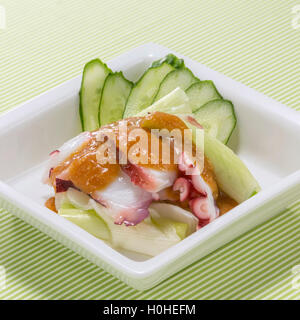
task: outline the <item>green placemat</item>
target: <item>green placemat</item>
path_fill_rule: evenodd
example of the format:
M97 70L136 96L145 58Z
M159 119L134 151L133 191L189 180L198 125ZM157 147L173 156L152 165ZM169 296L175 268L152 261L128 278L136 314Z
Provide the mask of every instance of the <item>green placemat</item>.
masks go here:
M300 29L292 9L299 1L276 0L272 1L215 1L137 0L133 1L59 0L54 1L28 0L0 0L0 16L6 14L6 26L0 19L0 111L4 112L29 99L79 74L85 62L95 57L100 57L106 61L138 45L152 41L169 47L268 95L293 108L300 110ZM7 212L0 210L0 276L6 269L6 288L0 284L0 298L6 299L165 299L300 299L300 290L297 286L294 266L300 265L300 201L280 215L202 259L153 289L141 293L129 287L94 265Z

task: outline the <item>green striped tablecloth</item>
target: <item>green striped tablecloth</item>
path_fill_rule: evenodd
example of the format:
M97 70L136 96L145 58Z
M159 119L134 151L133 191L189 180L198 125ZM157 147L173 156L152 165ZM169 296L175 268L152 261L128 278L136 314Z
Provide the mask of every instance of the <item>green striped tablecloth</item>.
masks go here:
M99 57L106 61L138 45L152 41L169 47L233 78L291 107L300 110L300 29L292 9L299 1L276 0L272 1L260 0L250 1L150 0L111 0L107 1L85 0L52 0L0 0L0 13L6 12L6 26L0 24L0 112L5 112L23 102L79 74L85 62L92 58ZM299 237L300 231L300 201L280 215L225 246L187 268L155 288L141 293L129 287L94 265L7 212L0 210L0 270L6 269L6 288L0 288L0 298L8 299L191 299L300 299L300 289L292 285L296 278L291 269L300 263Z

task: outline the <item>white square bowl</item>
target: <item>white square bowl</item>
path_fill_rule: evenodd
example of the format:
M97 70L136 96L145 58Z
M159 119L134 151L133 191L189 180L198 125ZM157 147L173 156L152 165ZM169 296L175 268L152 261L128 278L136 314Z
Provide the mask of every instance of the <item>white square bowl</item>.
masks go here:
M247 87L179 54L174 53L184 59L187 66L202 80L209 79L214 81L221 94L234 103L239 123L229 144L244 161L262 186L261 192L182 241L178 244L155 257L149 258L126 252L118 252L70 222L53 213L44 207L44 203L51 193L50 188L41 183L43 164L52 150L79 133L81 129L78 111L78 96L81 80L81 75L29 101L0 117L0 205L109 272L136 289L144 290L154 286L176 272L259 224L278 214L290 204L300 198L300 114ZM135 81L153 61L173 51L158 45L150 43L141 46L112 60L108 64L111 69L124 71L126 77Z

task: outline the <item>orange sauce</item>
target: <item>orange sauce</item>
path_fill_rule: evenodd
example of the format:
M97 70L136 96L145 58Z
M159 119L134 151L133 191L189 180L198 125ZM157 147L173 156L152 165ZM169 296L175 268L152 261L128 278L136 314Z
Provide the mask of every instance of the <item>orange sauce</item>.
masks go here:
M80 158L76 158L72 163L69 168L69 175L70 179L74 184L78 188L82 191L86 193L91 193L97 190L105 188L108 185L117 177L120 171L120 166L116 164L99 164L97 160L95 155L91 154L87 154L87 155Z
M176 128L177 129L181 130L182 132L186 129L188 128L184 122L178 117L177 116L161 112L156 112L147 116L142 119L140 125L142 128L155 129L166 129L170 131Z
M175 191L174 192L173 187L169 187L165 189L164 190L165 195L168 200L167 201L175 202L179 202L180 200L180 195L179 191Z
M66 169L68 169L68 180L72 181L76 187L88 194L96 190L102 189L109 185L117 176L119 174L120 168L118 164L101 164L97 161L96 156L97 149L101 142L96 142L96 136L94 133L91 139L80 147L80 148L69 156L59 165L52 170L50 178L51 182L55 187L55 179Z
M85 193L90 194L95 191L103 189L111 183L119 174L121 169L119 163L111 164L100 164L97 160L96 154L99 146L104 142L97 141L97 136L102 129L104 131L108 129L113 131L116 135L116 145L121 152L128 152L132 146L134 146L138 140L132 141L128 141L128 136L132 130L136 128L144 130L148 138L148 163L138 163L139 165L158 170L178 170L177 166L174 162L174 148L170 143L170 163L165 165L162 161L162 149L163 139L151 133L150 129L166 129L170 131L174 129L178 129L182 132L187 128L186 124L176 116L160 112L156 112L145 117L135 117L123 120L107 125L91 133L91 138L51 171L50 179L55 189L56 177L68 168L67 179L72 181L74 185ZM220 214L223 214L238 204L235 201L222 193L219 192L215 177L213 168L208 159L204 158L204 168L201 174L203 178L210 187L214 197L220 210ZM127 142L124 147L123 142L120 143L119 126L122 121L127 125ZM159 139L159 155L151 153L151 140ZM55 205L54 198L50 198L45 205L51 210L55 211ZM170 197L173 193L174 202L179 203L178 199L179 193L173 191L171 187L168 191ZM156 164L150 161L156 158Z
M45 203L45 206L49 209L57 213L56 207L55 204L55 197L53 197L49 198Z
M213 167L210 161L204 156L204 167L201 175L212 191L213 196L216 201L220 211L220 215L224 214L239 204L223 192L219 190L217 185ZM181 119L176 116L160 112L156 112L141 120L141 127L150 129L154 128L159 129L166 129L170 131L176 128L180 130L183 133L185 129L189 129L186 125ZM188 209L188 205L186 202L180 203L179 200L179 193L173 191L171 187L165 190L170 200L178 203L182 208Z
M238 203L226 194L224 192L220 192L219 195L219 196L216 202L219 209L219 212L220 216L224 214L232 209L236 206L238 205Z
M208 184L212 192L213 196L215 200L218 198L219 194L218 186L217 185L215 176L212 164L211 163L205 156L204 159L204 167L202 172L201 175L206 183Z
M162 170L166 171L170 170L177 170L177 165L174 160L174 148L172 148L172 144L170 142L170 147L162 145L166 142L160 137L143 128L138 128L140 131L139 132L145 136L145 140L141 140L140 136L133 140L127 140L127 144L125 146L121 144L118 145L120 151L127 154L128 160L130 161L132 155L135 155L134 163L139 165L145 167L151 168L157 170ZM165 150L169 151L168 154L168 158L163 158L163 154ZM128 134L134 129L135 128L128 128ZM164 161L167 163L164 163L163 159L171 160L169 161ZM156 151L157 148L158 153L152 151Z

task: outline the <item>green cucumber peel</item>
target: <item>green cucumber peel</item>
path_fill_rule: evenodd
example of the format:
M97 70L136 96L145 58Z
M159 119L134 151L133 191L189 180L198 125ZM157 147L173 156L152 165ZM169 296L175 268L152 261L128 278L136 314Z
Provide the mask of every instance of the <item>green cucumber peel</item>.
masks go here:
M103 86L99 108L99 114L98 114L100 126L102 126L122 119L125 107L131 90L133 86L133 82L126 79L121 71L120 72L110 73L106 78Z
M110 68L104 63L99 59L94 59L85 64L82 77L81 86L79 93L79 111L82 128L83 131L91 131L99 128L98 111L99 113L99 105L101 98L102 91L105 80L108 74L112 72Z
M152 63L151 67L155 67L159 66L163 63L165 62L171 65L175 68L185 67L183 66L185 66L184 61L184 60L177 57L175 55L170 53L171 54L169 54L162 58L157 60Z

